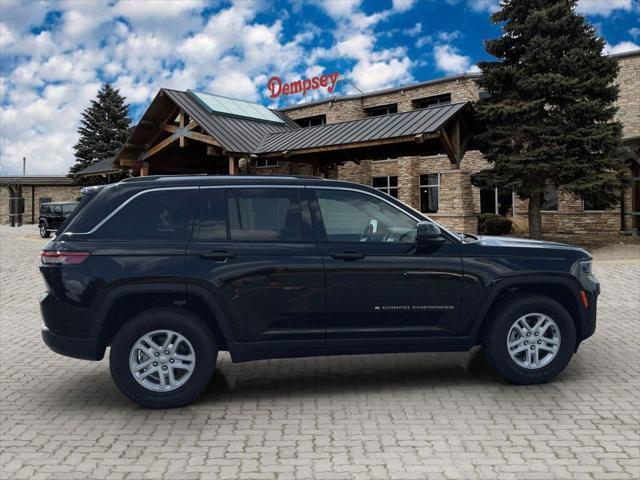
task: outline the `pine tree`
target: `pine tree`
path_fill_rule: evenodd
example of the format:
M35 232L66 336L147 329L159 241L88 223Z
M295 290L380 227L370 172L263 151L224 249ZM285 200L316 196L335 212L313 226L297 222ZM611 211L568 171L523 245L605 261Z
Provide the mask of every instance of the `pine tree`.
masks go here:
M528 216L530 237L542 238L540 211L545 188L549 185L560 186L574 194L596 194L608 205L615 203L619 194L623 164L620 159L621 143L621 126L614 118L618 89L613 83L618 71L617 60L603 55L604 42L582 16L575 13L576 0L503 0L501 7L491 18L492 22L503 26L502 37L485 42L485 50L500 61L479 62L482 74L478 85L489 94L488 98L477 103L476 107L483 130L477 136L479 148L493 167L482 171L472 177L475 186L511 188L523 199L529 198Z
M77 143L74 147L76 162L70 169L71 175L97 162L116 155L128 138L130 133L130 125L131 121L128 114L129 106L125 101L124 97L120 95L119 90L113 88L109 83L105 83L98 92L96 100L92 100L90 105L82 114L81 125L78 130L80 137Z

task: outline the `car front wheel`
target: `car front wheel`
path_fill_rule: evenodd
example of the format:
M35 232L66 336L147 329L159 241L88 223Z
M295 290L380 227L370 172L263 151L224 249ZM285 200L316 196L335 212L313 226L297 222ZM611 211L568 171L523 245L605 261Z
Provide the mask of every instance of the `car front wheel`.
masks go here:
M191 314L173 309L155 309L136 316L126 323L113 339L110 355L110 367L113 380L122 393L132 401L142 406L152 408L171 408L186 405L195 400L207 386L213 373L217 356L217 351L214 339L209 330L199 318Z
M568 364L575 350L576 344L576 328L573 320L565 308L555 300L542 296L532 295L506 301L498 308L496 317L487 325L483 343L485 355L490 364L510 382L518 384L534 384L546 382L559 374Z

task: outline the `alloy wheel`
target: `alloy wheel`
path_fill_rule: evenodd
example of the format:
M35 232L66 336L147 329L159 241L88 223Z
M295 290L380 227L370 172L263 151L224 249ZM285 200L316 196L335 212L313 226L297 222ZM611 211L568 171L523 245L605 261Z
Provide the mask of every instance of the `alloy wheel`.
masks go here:
M187 382L192 375L195 367L196 357L193 347L187 338L175 331L162 329L143 334L134 344L129 355L129 367L132 375L138 383L147 389L156 392L168 392L178 389Z
M550 316L540 313L531 313L520 317L512 324L507 336L507 347L510 357L518 366L528 369L539 369L549 364L559 353L561 339L560 330L556 322Z

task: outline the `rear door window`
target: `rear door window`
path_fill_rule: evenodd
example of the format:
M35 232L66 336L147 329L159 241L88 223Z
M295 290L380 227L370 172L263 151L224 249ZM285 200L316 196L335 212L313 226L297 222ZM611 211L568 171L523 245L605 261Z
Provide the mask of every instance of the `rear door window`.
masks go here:
M228 189L227 194L227 203L230 241L278 242L304 242L313 240L310 225L304 218L300 203L300 190L292 188L256 188L254 189Z
M148 191L131 200L103 225L98 229L96 236L101 239L131 241L135 240L152 241L188 241L190 237L196 200L196 190L188 189Z

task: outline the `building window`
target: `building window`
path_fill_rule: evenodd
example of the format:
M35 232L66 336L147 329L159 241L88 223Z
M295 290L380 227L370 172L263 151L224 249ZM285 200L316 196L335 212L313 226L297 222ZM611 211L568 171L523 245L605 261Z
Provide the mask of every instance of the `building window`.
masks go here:
M383 177L372 177L372 186L377 189L395 198L398 198L398 176L385 176Z
M603 200L602 196L595 193L588 194L583 194L583 211L603 211L608 209L608 205Z
M514 196L511 190L494 188L480 188L480 213L490 213L503 216L510 215L514 215L513 208L514 200Z
M305 128L315 126L322 125L326 124L326 115L316 115L318 116L307 117L294 120L300 126Z
M451 102L451 93L426 97L425 98L417 99L412 102L414 109L421 109L450 104Z
M382 105L365 109L368 116L376 116L397 113L398 109L397 108L397 104L390 104L386 105Z
M423 213L437 213L439 205L440 174L429 174L420 176L420 211Z
M265 158L263 159L256 159L256 167L259 168L277 167L278 165L278 161L277 159L269 158Z
M550 185L546 185L543 195L541 206L541 210L546 211L558 211L558 192L557 188L553 185L549 184Z

